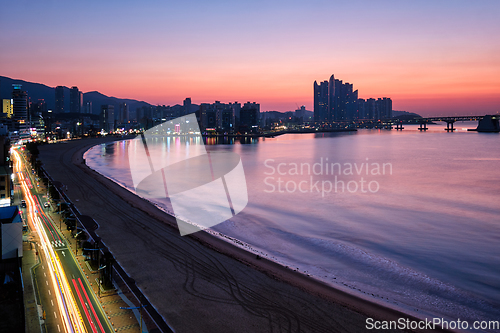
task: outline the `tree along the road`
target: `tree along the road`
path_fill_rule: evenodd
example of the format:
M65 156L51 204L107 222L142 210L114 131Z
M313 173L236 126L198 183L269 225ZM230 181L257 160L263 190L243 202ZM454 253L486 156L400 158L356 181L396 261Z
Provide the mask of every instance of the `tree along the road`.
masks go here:
M60 200L60 196L58 191L57 190L54 186L55 185L49 184L49 194L50 198L54 201L58 201Z
M63 216L64 223L66 224L67 228L67 230L72 231L76 229L76 219L74 216L70 215L68 216Z
M36 158L39 155L38 144L37 142L29 142L25 144L25 146L26 150L33 156Z
M114 262L114 258L110 252L106 252L101 260L101 267L105 267L101 270L101 276L103 289L113 289L114 287L112 281L112 266Z

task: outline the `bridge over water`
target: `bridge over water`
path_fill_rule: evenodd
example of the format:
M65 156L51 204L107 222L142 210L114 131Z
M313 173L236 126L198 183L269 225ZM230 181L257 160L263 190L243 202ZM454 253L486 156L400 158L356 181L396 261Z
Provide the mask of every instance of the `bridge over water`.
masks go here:
M419 130L427 130L427 124L434 122L446 122L447 124L446 131L455 131L454 123L458 121L478 121L479 123L477 131L484 132L499 132L500 130L499 124L500 114L495 115L473 116L440 116L434 117L416 118L412 119L416 123L420 124ZM390 123L392 126L396 125L396 129L403 129L403 121L398 121Z

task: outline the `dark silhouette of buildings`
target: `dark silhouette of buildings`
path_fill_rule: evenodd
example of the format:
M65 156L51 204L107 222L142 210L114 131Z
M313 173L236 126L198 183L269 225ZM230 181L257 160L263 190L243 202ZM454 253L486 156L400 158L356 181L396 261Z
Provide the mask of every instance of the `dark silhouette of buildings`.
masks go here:
M183 115L186 115L191 113L191 104L192 106L191 98L187 97L183 102Z
M354 90L352 84L335 79L333 74L328 81L324 81L319 84L315 81L313 86L314 96L314 120L317 125L328 125L334 122L347 122L362 119L377 120L392 118L392 100L386 97L376 100L372 98L366 100L358 98L358 90Z
M353 85L348 83L343 83L342 80L335 79L333 74L328 81L324 81L319 84L315 81L314 84L314 120L317 124L326 123L330 123L333 121L347 121L357 119L357 115L358 111L356 105L358 91L353 91Z
M305 106L301 106L301 107L296 110L295 109L294 115L301 123L305 120L306 116L306 110Z
M380 119L388 119L392 118L392 101L390 98L384 97L382 98L378 98L377 103L379 115Z
M385 97L376 99L370 98L366 100L362 99L357 99L357 105L359 117L356 119L371 120L379 120L388 119L392 118L392 99Z
M333 74L329 81L324 81L319 84L315 81L314 84L314 119L316 123L332 122L333 107L333 103L332 98L335 93L335 86L336 85L332 84L333 78Z
M112 105L101 105L101 118L100 125L101 129L109 133L109 132L113 132L115 128L115 123L114 118L115 120L114 111L114 106Z
M55 113L63 113L64 111L64 87L62 86L57 86L55 89Z
M128 124L129 122L129 107L127 103L120 103L119 108L120 108L119 111L118 118L119 116L118 122L119 124L124 125Z
M240 114L240 124L239 126L240 132L258 132L258 126L260 118L260 104L253 102L247 102L241 107Z
M38 101L30 104L29 109L30 109L29 116L30 120L31 128L35 128L37 134L41 134L45 133L45 124L47 116L47 105L44 99L39 99Z
M83 96L82 94L76 86L73 86L70 90L70 112L73 113L81 113L83 102ZM57 105L56 108L57 110Z
M92 110L92 101L86 101L84 104L84 109L82 111L84 112L82 113L91 114L93 113Z
M358 119L356 102L358 98L358 90L353 91L353 85L347 82L343 84L342 80L335 79L335 95L333 99L334 100L333 113L333 117L332 117L334 121L350 121Z
M213 103L201 103L199 109L196 114L199 119L200 125L202 131L216 131L220 133L229 133L237 130L237 121L236 114L239 114L241 109L241 104L237 102L231 103L222 103L218 100Z

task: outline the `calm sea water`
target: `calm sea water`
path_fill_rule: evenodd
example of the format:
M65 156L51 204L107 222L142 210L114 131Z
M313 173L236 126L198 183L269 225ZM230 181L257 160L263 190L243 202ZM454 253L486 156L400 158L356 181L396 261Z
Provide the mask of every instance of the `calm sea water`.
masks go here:
M418 132L415 126L406 126L406 130L362 130L350 133L286 135L271 139L249 140L247 144L238 143L209 145L206 149L212 153L228 151L239 153L243 162L250 200L243 212L209 230L243 242L249 249L334 286L422 317L443 317L452 320L500 320L500 135L464 131L473 124L463 123L454 126L460 130L449 134L439 125L426 132ZM132 188L127 153L128 141L94 147L85 154L87 164L99 172L128 188ZM176 137L149 143L150 154L160 154L173 145L189 149L185 142ZM168 199L154 201L167 211L171 210Z

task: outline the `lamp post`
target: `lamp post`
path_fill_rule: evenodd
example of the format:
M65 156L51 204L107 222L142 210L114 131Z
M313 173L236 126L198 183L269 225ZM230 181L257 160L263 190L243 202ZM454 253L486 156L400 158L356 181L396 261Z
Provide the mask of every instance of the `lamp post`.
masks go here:
M106 265L102 267L100 267L100 250L99 248L95 249L89 249L85 248L82 250L93 251L98 251L98 266L97 264L98 269L97 270L99 274L98 277L98 296L100 299L100 291L101 283L100 270L106 267ZM98 247L98 242L97 245Z
M99 274L98 279L99 283L98 296L100 299L100 289L102 284L101 275L100 271L105 268L106 268L106 265L99 267L98 270ZM100 258L100 255L99 256Z
M143 332L142 327L142 321L143 323L142 316L142 308L148 305L146 304L147 305L142 305L138 307L120 307L120 309L125 309L132 310L139 309L140 315L140 331L141 333Z
M62 217L63 216L59 215L60 225L60 230L62 233ZM56 213L58 214L61 212L59 211ZM61 203L57 204L59 207L60 204Z
M81 231L76 234L75 235L75 255L77 255L77 240L78 242L77 237L78 235L84 231Z

